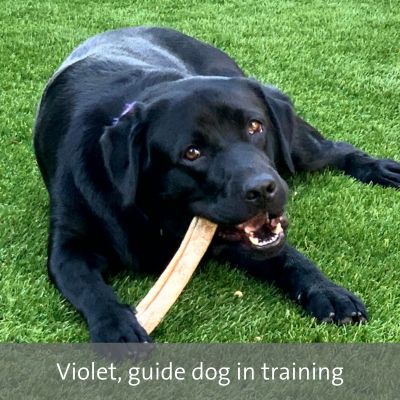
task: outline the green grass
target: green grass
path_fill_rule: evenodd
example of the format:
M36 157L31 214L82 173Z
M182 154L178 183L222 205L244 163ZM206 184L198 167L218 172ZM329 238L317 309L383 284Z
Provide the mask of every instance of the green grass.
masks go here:
M78 313L65 302L49 282L46 274L47 194L36 167L32 149L32 128L36 105L46 81L61 62L74 47L89 36L108 29L141 24L169 26L214 44L234 57L249 75L278 86L294 98L299 113L332 139L349 141L372 154L400 160L400 49L399 45L400 1L270 1L248 0L214 1L172 0L60 1L2 0L0 10L1 35L0 52L0 341L31 342L79 342L88 340L87 328ZM303 174L291 180L292 194L288 210L291 220L290 241L319 265L326 274L362 297L368 306L371 320L366 326L337 327L317 324L275 289L252 279L226 265L209 264L195 277L154 335L159 342L252 342L258 340L269 342L384 342L400 340L400 250L398 244L400 225L400 191L362 185L333 170L318 174ZM127 274L116 278L112 283L123 300L133 304L143 295L153 282L148 279L137 279ZM232 295L237 289L245 293L241 299Z

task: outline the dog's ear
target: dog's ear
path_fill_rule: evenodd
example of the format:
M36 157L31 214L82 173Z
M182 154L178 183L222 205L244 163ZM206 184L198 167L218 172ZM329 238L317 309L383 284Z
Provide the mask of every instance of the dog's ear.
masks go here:
M123 207L133 204L135 199L139 176L143 145L144 127L144 106L140 103L136 102L127 104L120 117L114 119L112 125L105 128L105 130L100 139L100 143L105 167L108 175L111 182L121 195Z
M292 159L291 150L295 127L296 121L293 105L288 97L272 86L260 85L263 97L267 107L272 124L276 131L281 157L286 167L292 174L296 171Z

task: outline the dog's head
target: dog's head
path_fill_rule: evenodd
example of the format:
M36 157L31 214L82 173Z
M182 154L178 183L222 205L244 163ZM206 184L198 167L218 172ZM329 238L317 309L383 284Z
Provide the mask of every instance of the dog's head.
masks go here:
M189 220L196 214L219 224L219 238L228 242L238 242L246 248L256 249L267 256L275 255L284 242L286 223L283 213L287 197L287 185L276 170L294 170L290 150L295 115L288 98L274 88L263 86L252 79L205 77L179 80L150 90L140 101L130 104L112 126L107 128L101 139L101 143L105 165L110 179L121 195L125 207L135 203L153 220L157 220L161 228L180 235L184 233Z

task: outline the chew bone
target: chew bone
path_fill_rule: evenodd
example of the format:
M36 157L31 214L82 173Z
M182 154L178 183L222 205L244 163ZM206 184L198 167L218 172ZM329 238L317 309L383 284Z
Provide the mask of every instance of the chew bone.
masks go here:
M148 333L152 332L175 302L193 274L200 261L207 249L216 231L217 225L205 219L196 216L192 221L184 238L178 250L162 274L148 293L136 307L138 320Z

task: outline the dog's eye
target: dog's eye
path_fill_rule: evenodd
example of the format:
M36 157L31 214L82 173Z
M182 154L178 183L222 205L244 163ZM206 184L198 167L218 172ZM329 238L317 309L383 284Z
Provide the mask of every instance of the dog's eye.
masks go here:
M201 156L201 151L195 146L192 146L188 147L184 155L184 158L190 161L193 161L197 159Z
M250 120L248 124L248 134L252 135L262 133L264 130L263 124L260 121L256 120Z

